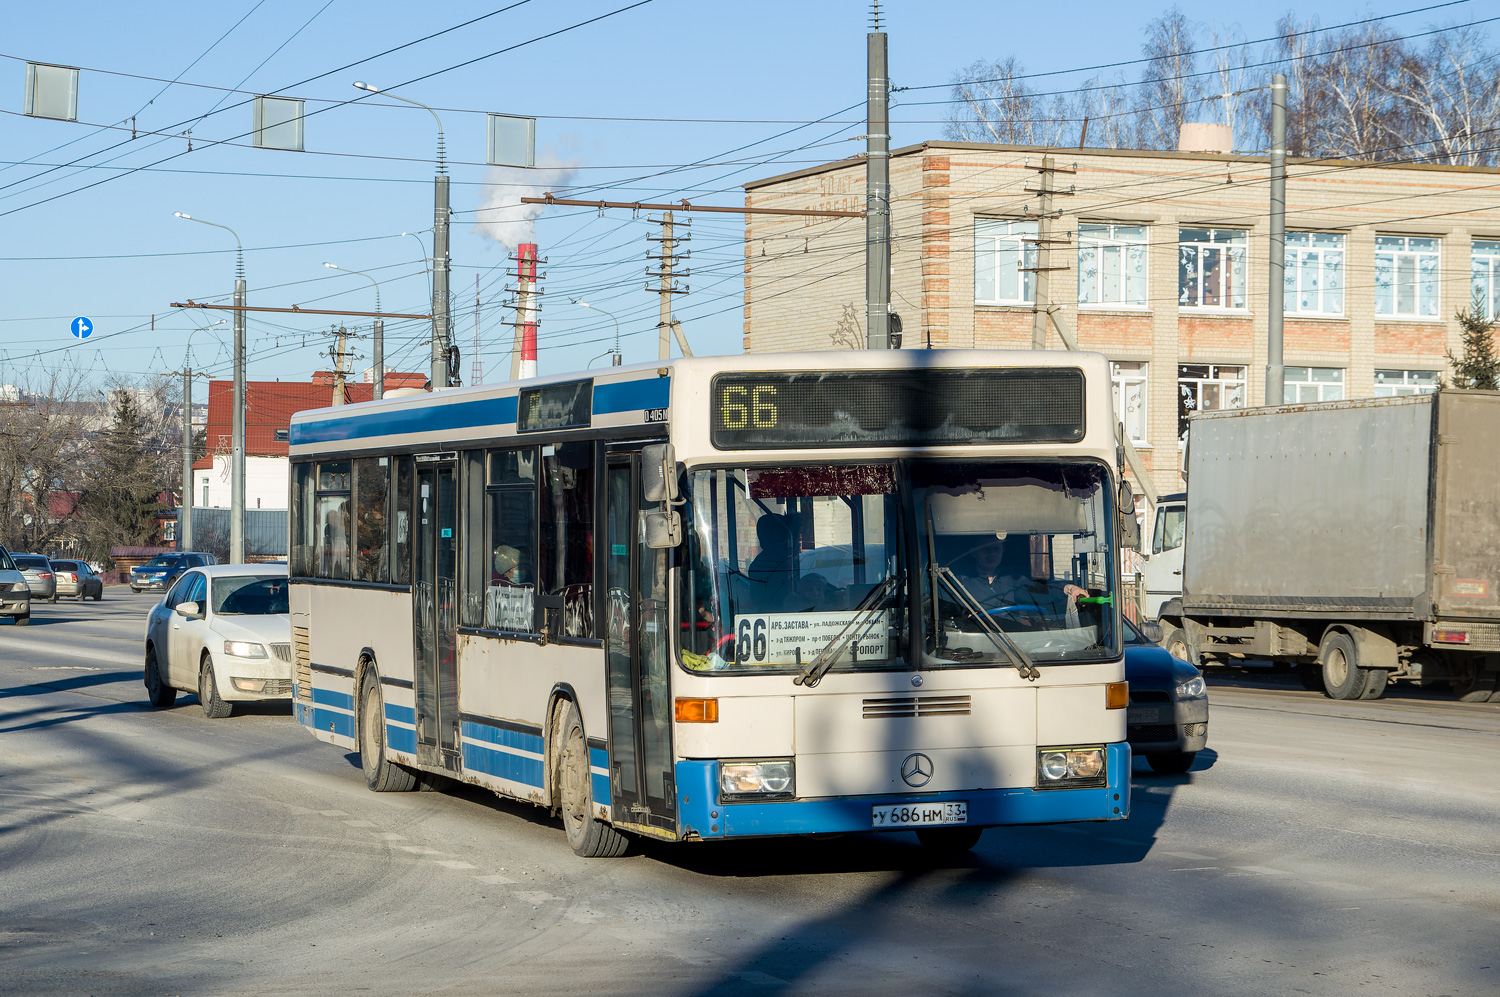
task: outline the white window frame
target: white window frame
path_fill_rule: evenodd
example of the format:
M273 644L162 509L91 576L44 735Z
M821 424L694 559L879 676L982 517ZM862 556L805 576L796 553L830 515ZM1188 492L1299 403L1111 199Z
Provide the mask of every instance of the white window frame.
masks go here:
M1240 409L1246 407L1248 395L1248 366L1236 364L1223 364L1179 363L1178 368L1178 379L1179 445L1186 443L1186 412ZM1194 386L1193 398L1195 403L1190 407L1183 406L1187 394L1183 387L1190 384ZM1206 394L1216 394L1220 402L1210 408L1204 408L1202 402ZM1184 373L1187 368L1207 368L1207 375Z
M1286 366L1284 370L1284 382L1283 401L1287 404L1298 404L1342 400L1345 396L1345 369L1334 368Z
M1500 240L1474 239L1471 248L1471 304L1477 302L1480 306L1486 319L1500 317Z
M1377 235L1374 274L1376 318L1416 321L1441 321L1441 239L1437 237L1419 236ZM1412 292L1410 311L1401 311L1401 292L1408 285ZM1423 263L1430 266L1429 276L1424 280ZM1424 284L1430 289L1424 294Z
M1011 305L1031 305L1035 300L1035 272L1037 251L1038 223L1034 220L976 217L974 221L974 299L976 304ZM1001 287L1007 262L1015 263L1016 288L1020 297L1003 297ZM992 297L982 297L982 288L986 283L995 291Z
M1080 308L1142 310L1148 309L1149 259L1149 227L1142 224L1080 223L1078 241L1078 299ZM1107 300L1105 296L1105 281L1111 257L1116 268L1118 296L1116 300Z
M1117 421L1123 422L1133 444L1139 446L1147 445L1149 428L1149 363L1140 361L1111 361L1111 379L1114 408Z
M1248 248L1248 230L1238 228L1217 228L1198 226L1180 226L1179 231L1178 256L1179 278L1179 310L1245 313L1249 307L1248 284L1249 269ZM1217 304L1203 304L1205 283L1217 273ZM1205 268L1205 261L1212 254L1223 262L1216 268ZM1238 286L1229 287L1226 294L1226 279L1238 273ZM1189 300L1189 287L1196 289L1196 300ZM1184 238L1193 233L1205 234L1207 238ZM1190 265L1192 276L1183 273Z
M1375 374L1374 397L1384 397L1405 396L1436 393L1440 371L1431 370L1404 369L1376 369ZM1382 383L1382 375L1387 379ZM1398 376L1399 380L1392 376Z
M1342 232L1286 232L1283 311L1286 315L1340 317L1344 315L1344 291L1345 237Z

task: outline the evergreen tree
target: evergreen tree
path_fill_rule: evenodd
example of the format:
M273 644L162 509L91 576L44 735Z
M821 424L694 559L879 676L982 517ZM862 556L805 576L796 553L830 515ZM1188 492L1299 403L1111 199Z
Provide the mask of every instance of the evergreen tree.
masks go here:
M113 392L115 404L111 426L101 434L98 447L98 475L88 495L89 504L112 545L145 545L155 542L155 514L164 507L157 499L162 489L156 461L148 449L152 445L146 423L131 390Z
M1486 317L1483 303L1477 299L1470 307L1459 311L1456 316L1462 328L1463 354L1457 357L1450 351L1447 356L1454 369L1454 387L1463 389L1490 390L1500 389L1500 357L1497 353L1494 335L1496 319Z

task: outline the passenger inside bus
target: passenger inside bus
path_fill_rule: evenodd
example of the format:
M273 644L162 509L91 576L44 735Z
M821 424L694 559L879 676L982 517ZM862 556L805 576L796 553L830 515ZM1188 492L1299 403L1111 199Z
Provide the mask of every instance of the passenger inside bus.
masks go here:
M756 531L761 550L748 566L746 574L750 584L746 585L744 611L767 613L783 612L793 595L796 564L796 531L791 515L765 514L756 521Z

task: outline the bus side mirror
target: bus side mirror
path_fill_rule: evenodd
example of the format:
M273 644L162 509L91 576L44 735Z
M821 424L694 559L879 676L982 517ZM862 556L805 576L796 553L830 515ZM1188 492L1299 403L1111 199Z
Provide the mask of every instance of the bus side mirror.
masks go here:
M1130 483L1122 477L1119 484L1118 512L1120 523L1120 542L1122 547L1139 551L1141 545L1141 534L1140 525L1135 516L1135 497Z
M678 495L675 453L672 444L654 444L642 448L641 469L643 501L672 503L678 500Z
M679 546L682 540L682 518L676 510L669 509L662 512L643 512L645 529L645 545L651 549L670 549Z

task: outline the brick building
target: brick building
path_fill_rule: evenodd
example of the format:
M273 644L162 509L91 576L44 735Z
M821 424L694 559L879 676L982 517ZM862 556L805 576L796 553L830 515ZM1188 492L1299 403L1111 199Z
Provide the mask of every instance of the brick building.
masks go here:
M1269 165L1266 156L1031 147L931 142L892 151L892 310L902 318L905 347L1031 347L1033 325L1039 172L1044 154L1066 172L1055 173L1050 267L1050 299L1083 348L1105 353L1113 362L1117 406L1159 489L1179 488L1179 439L1187 411L1261 404L1265 399L1269 224ZM1284 350L1288 400L1324 400L1433 390L1448 368L1444 353L1461 348L1455 312L1480 292L1492 314L1500 287L1500 169L1288 159ZM861 347L864 343L864 221L750 215L746 221L744 341L746 352ZM746 184L747 206L858 210L864 206L865 162L849 159ZM1063 348L1054 332L1047 345Z

